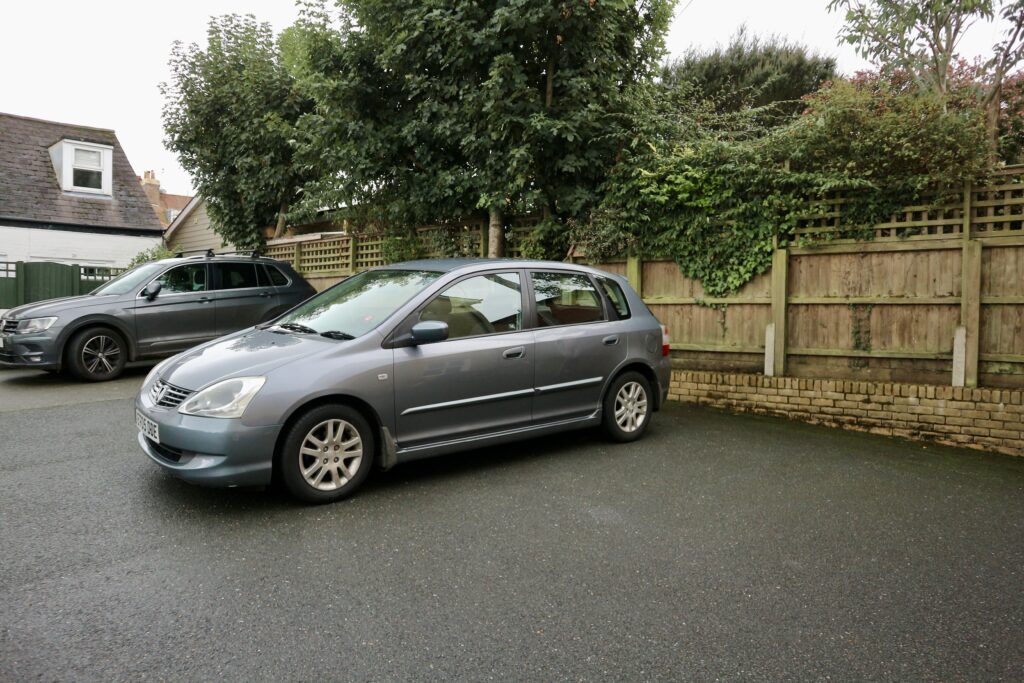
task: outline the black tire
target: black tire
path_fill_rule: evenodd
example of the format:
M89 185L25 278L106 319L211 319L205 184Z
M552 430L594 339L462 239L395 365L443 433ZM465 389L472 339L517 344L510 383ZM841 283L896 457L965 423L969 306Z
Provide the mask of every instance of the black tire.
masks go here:
M92 327L81 330L74 335L66 346L66 368L77 378L84 381L95 382L112 380L121 375L127 360L128 349L125 340L118 332L106 327Z
M375 439L372 427L360 412L345 404L327 404L311 408L294 422L282 443L277 463L280 480L291 495L305 502L316 504L328 503L348 497L362 485L372 468L375 455ZM350 443L355 436L359 437L360 455L357 462L354 457L345 457L345 453L355 453L355 446L350 446L347 451L342 448L343 444ZM327 432L329 423L334 433L341 429L341 434L332 439L332 434ZM314 459L309 451L315 448L320 452ZM314 481L319 477L320 484L314 487Z
M654 399L649 382L641 373L629 371L620 375L613 381L604 398L602 414L602 426L611 439L620 442L630 442L641 438L647 429L653 413L653 403ZM631 423L627 414L622 425L616 417L617 405L620 401L620 393L626 388L621 407L631 412L634 407L642 411L638 414L634 411L636 426L631 428Z

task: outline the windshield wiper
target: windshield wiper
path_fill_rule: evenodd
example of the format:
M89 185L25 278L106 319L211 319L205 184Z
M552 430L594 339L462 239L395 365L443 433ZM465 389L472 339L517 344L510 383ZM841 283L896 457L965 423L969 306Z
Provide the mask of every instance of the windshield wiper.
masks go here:
M331 339L344 340L350 340L355 339L355 336L341 331L335 330L331 330L320 333L320 336L326 337Z
M285 323L277 324L276 326L287 330L310 334L318 334L317 330L307 326L297 323L287 322Z

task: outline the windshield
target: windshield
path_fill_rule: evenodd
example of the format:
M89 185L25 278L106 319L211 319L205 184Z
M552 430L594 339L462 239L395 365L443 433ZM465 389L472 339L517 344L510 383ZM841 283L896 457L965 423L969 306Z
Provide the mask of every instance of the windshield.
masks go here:
M91 292L92 295L117 295L129 293L145 284L165 266L159 263L147 263L136 267L105 283Z
M276 321L276 325L295 331L321 334L329 332L340 333L357 337L375 328L401 306L438 278L442 273L425 271L387 270L375 270L362 273L353 277L309 300Z

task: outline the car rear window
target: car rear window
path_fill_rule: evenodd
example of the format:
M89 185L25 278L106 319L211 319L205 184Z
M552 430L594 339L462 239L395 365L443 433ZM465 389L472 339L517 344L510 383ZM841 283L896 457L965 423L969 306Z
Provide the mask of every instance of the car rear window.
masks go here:
M271 265L266 265L266 269L272 285L277 286L286 286L290 280L275 266Z
M620 285L612 280L602 277L597 279L601 287L609 299L620 320L621 319L628 319L631 314L625 295Z
M230 289L251 288L259 286L255 264L249 263L220 263L215 265L219 273L219 289Z
M589 277L581 274L549 272L533 272L531 276L536 302L538 325L542 327L585 323L599 321L605 319L600 298Z

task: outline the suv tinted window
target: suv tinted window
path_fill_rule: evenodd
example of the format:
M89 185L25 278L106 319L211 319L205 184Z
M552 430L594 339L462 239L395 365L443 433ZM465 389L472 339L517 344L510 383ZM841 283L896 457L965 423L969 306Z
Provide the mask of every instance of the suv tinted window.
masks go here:
M195 263L175 267L167 271L155 280L162 285L162 293L181 293L205 291L207 287L207 272L206 265L202 263Z
M585 323L603 320L604 315L600 298L589 278L581 274L541 272L531 273L537 309L538 326L551 326Z
M446 289L427 305L420 313L420 320L436 320L446 322L449 328L449 339L520 330L522 326L522 304L520 279L518 273L498 273L467 278Z
M249 263L217 263L213 265L217 270L219 274L219 289L234 289L256 287L259 285L255 264Z
M609 279L603 278L598 278L598 282L612 304L613 307L618 315L619 319L628 319L630 316L630 311L624 293L619 284Z
M267 264L266 269L269 275L271 283L275 286L284 286L288 284L288 279L277 267Z

